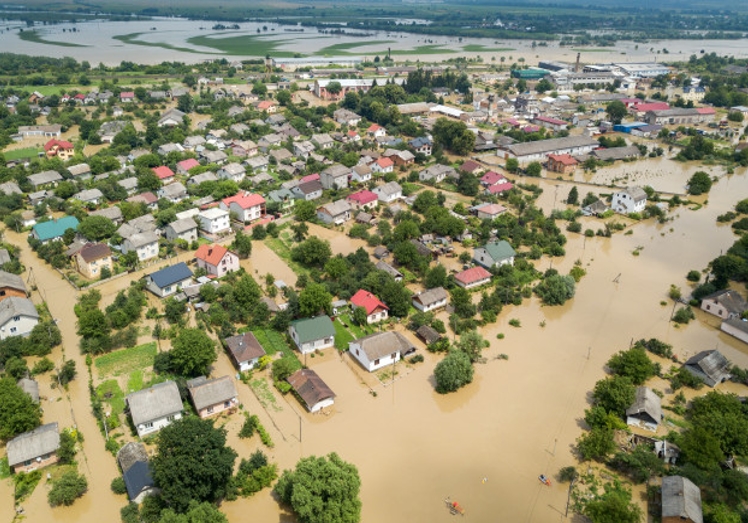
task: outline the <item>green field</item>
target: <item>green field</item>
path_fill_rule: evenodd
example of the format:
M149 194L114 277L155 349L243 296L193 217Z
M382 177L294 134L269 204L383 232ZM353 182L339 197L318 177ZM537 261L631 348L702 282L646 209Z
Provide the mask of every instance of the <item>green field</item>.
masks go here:
M131 348L119 350L96 358L94 364L99 373L99 377L106 376L117 376L137 371L152 367L157 350L156 342L152 342Z
M269 40L265 37L271 35L239 35L230 37L218 38L213 38L211 34L192 37L187 39L188 43L193 45L211 48L222 52L228 55L251 56L258 56L263 57L270 54L275 57L294 57L297 53L286 51L278 51L276 48L286 42L295 41L291 39L275 40Z
M571 48L570 50L575 52L586 53L584 52L599 53L608 53L615 52L615 49L611 47L612 48Z
M142 40L138 40L139 36L147 33L138 32L122 35L116 35L111 38L128 44L145 46L148 47L159 47L184 52L198 54L206 54L194 49L176 46L162 42L150 42Z
M391 55L418 55L441 54L457 53L459 51L443 47L444 44L429 44L416 47L410 50L406 49L391 50ZM382 51L367 53L370 54L375 54L386 55L388 51L384 50Z
M340 321L334 321L333 323L335 330L335 347L340 351L344 351L348 350L348 346L349 342L354 340L353 335L342 325Z
M34 31L24 31L19 34L19 38L24 41L58 46L63 47L90 47L90 46L63 41L57 41L47 40L43 38L38 32Z
M3 153L5 157L6 161L16 160L28 158L36 158L43 149L35 147L27 147L29 148L17 149L13 150Z
M275 238L269 237L264 240L266 245L277 254L280 258L284 260L289 267L298 275L303 274L309 274L309 270L291 259L291 248L280 238ZM283 237L290 238L290 233L284 231L280 236Z
M347 52L360 47L375 45L396 43L392 40L376 40L372 41L367 41L343 43L334 44L323 48L313 54L315 55L332 56L345 56L351 54L361 54L359 53L355 53Z
M477 44L468 44L463 46L463 50L466 52L492 52L496 53L503 52L515 51L515 48L491 48L483 45Z
M110 413L111 417L117 418L124 412L125 406L125 395L121 389L116 379L111 379L102 383L96 388L96 392L99 399L110 407Z
M268 329L256 329L251 331L268 355L273 355L280 351L284 356L297 357L282 334L274 330Z

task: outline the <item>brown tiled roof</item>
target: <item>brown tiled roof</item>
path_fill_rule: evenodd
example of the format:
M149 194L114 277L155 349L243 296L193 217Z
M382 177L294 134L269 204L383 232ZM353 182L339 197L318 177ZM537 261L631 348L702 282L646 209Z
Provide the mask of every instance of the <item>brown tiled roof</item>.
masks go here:
M81 248L78 254L82 257L85 262L89 263L106 257L111 256L111 250L107 245L100 243L88 243Z
M310 369L301 369L287 378L288 382L307 405L310 408L320 401L330 398L334 398L335 394L319 376L316 372Z
M237 363L254 359L266 355L265 351L257 339L251 332L230 337L224 340L229 351Z

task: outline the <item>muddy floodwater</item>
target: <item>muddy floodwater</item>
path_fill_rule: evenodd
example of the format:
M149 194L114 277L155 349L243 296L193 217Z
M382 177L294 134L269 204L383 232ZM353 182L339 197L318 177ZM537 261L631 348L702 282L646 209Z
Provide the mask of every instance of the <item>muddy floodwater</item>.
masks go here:
M685 276L690 269L702 269L736 240L729 226L717 225L715 219L748 193L748 176L744 169L721 177L697 211L682 206L671 211L672 220L662 225L649 221L631 225L632 234L617 233L611 238L586 238L569 232L565 257L553 259L553 267L565 274L578 259L586 271L574 298L562 307L542 307L534 297L518 307L505 307L496 323L481 331L490 342L485 363L477 365L474 382L457 393L441 396L433 390L433 368L441 357L429 354L415 341L426 361L415 366L399 362L396 376L381 381L363 371L348 357L332 350L307 360L337 395L335 406L326 414L308 415L292 397L277 397L274 405L263 407L249 387L237 382L241 400L247 411L258 414L276 444L268 453L281 469L293 467L300 457L335 452L358 467L362 480L363 522L452 521L443 501L447 497L459 501L472 521L538 522L564 521L567 487L555 480L559 468L576 463L570 449L582 432L581 421L593 383L604 376L603 365L613 353L628 347L633 339L656 337L672 344L679 359L716 347L738 366L748 366L748 346L719 332L716 320L697 311L697 320L679 328L669 321L673 306L666 296L670 283L689 291ZM5 231L6 240L21 246L28 277L38 287L33 300L45 298L63 333L66 357L76 359L80 375L66 394L49 388L49 375L41 378L45 421L59 421L62 426L77 424L86 437L80 468L89 478L90 491L71 508L50 509L46 501L46 479L23 505L29 521L84 522L118 521L124 498L112 495L108 484L119 472L90 413L83 357L78 354L73 307L77 295L67 283L30 253L23 236ZM639 176L637 182L676 193L696 166L655 159L599 170L593 177ZM294 517L282 511L267 489L253 497L221 505L231 521L291 522ZM242 264L259 279L268 272L292 285L295 274L271 248L255 242L252 257ZM571 183L540 179L544 192L538 203L547 211L561 207ZM310 234L331 240L334 252L350 253L363 244L326 229L310 226ZM244 458L261 445L257 439L238 440L241 416L235 415L227 424L230 442ZM7 480L0 483L0 518L12 519L12 491ZM106 304L129 282L125 278L99 286ZM221 354L213 374L236 374L225 355ZM542 486L536 477L542 473L554 479L551 487ZM582 218L584 229L601 227L595 218ZM537 262L541 271L551 266L549 258ZM509 326L509 319L520 319L521 327ZM53 355L57 364L63 359L59 349Z

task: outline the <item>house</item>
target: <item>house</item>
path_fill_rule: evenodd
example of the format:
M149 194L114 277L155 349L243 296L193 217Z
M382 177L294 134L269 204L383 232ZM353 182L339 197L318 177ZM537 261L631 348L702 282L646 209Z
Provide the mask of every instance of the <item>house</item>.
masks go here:
M720 326L720 330L748 344L748 321L737 318L730 318L722 322Z
M360 183L366 183L372 179L372 169L368 165L362 164L353 167L352 171L351 180Z
M422 292L413 296L412 299L412 303L415 308L422 312L426 312L447 306L447 300L448 296L446 290L441 287L437 287Z
M535 161L545 162L549 154L569 154L575 156L584 154L588 154L600 146L599 142L587 136L570 136L559 138L527 142L515 143L507 145L501 145L498 150L497 155L505 159L514 158L523 164Z
M443 336L432 327L428 325L423 325L417 329L416 333L417 337L421 339L426 345L430 345L438 341Z
M386 129L376 124L372 124L366 131L368 137L374 139L384 137L386 136Z
M306 141L297 142L293 143L294 155L299 158L308 159L310 155L314 152L315 148L314 144L312 142L304 140Z
M637 186L633 186L614 193L612 197L611 208L616 212L621 214L640 213L644 211L647 201L647 194L643 189Z
M213 164L220 165L224 163L228 159L228 155L224 152L220 150L204 150L202 153L202 157L207 164Z
M480 219L487 219L492 220L496 218L503 213L506 212L506 208L502 205L498 204L487 204L479 206L476 210L477 217Z
M122 471L125 484L128 496L130 502L139 504L144 500L146 496L159 493L159 490L155 486L148 461L148 455L143 443L137 442L129 442L122 447L117 453L117 460Z
M574 157L568 154L549 154L547 168L550 171L564 174L573 173L579 163Z
M700 489L692 481L685 477L681 476L665 476L662 480L662 492L661 496L662 512L662 523L703 523L703 516Z
M640 157L642 152L634 145L630 146L609 148L610 149L598 149L592 152L591 155L600 161L609 161L611 162L619 160L623 160Z
M377 270L383 271L390 275L397 282L401 282L403 278L403 274L389 264L384 261L378 261L375 266Z
M333 119L338 123L342 125L346 125L354 127L358 125L361 120L361 116L347 109L342 108L334 111L333 114Z
M432 152L432 143L430 139L426 137L418 137L407 142L413 149L416 153L422 154L426 156L431 156Z
M351 169L340 164L335 164L323 170L320 174L320 180L324 189L344 189L348 187L348 178L351 173Z
M363 308L366 312L367 318L367 323L370 324L382 321L388 318L388 314L389 308L371 292L361 289L360 289L350 299L351 308L354 310L359 307Z
M85 204L88 204L93 206L97 206L101 201L104 197L103 193L99 189L96 188L92 189L87 189L79 192L73 195L73 198L78 200Z
M57 452L60 445L60 440L57 421L39 427L31 431L23 433L8 441L6 449L8 464L14 473L28 472L57 463L58 459Z
M56 220L39 223L33 226L31 235L36 239L44 243L62 238L62 237L68 229L77 230L79 223L76 217L70 216L65 216Z
M137 192L138 184L137 177L129 177L122 180L115 182L120 186L126 190L128 195L131 196Z
M636 389L635 402L626 410L627 424L631 426L637 426L651 431L656 432L659 424L662 419L662 410L660 397L655 394L653 390L647 387L641 386Z
M148 232L136 233L124 239L122 246L123 255L135 250L138 260L141 262L158 256L159 250L159 237L154 231L146 231Z
M149 232L157 232L157 226L154 215L146 214L145 215L135 218L120 226L116 231L122 238L128 238L138 233Z
M223 166L223 167L217 171L218 178L226 180L231 180L239 184L244 178L246 171L245 167L238 163L233 162Z
M204 419L228 410L231 414L236 410L239 404L237 391L234 383L229 376L225 376L218 378L208 380L204 375L187 381L187 387L194 406L197 412L199 417Z
M11 297L27 298L28 296L25 284L21 276L0 270L0 301L4 300Z
M479 163L473 160L467 160L460 166L459 170L464 173L472 174L477 175L484 171L484 167Z
M82 163L68 167L68 172L75 178L86 179L91 177L92 173L91 167L86 163Z
M372 334L356 340L349 342L349 352L364 368L370 372L374 372L388 365L394 364L407 354L412 353L416 348L401 333L392 331L385 331Z
M45 186L54 186L63 179L62 175L58 172L54 170L45 171L30 175L27 178L29 182L35 190L37 190Z
M124 91L120 93L120 102L123 103L130 103L135 101L135 93L131 91Z
M378 203L378 196L374 192L367 190L363 190L349 195L347 199L353 208L359 210L368 210L376 207Z
M223 199L220 204L220 208L236 215L238 220L247 223L262 218L266 212L266 203L265 198L258 194L241 191L233 196Z
M563 131L568 129L568 122L554 118L546 116L537 116L532 119L532 122L543 127L553 130L555 132Z
M164 199L174 203L178 203L187 198L188 194L185 186L180 182L175 182L160 188L157 192L159 199Z
M171 153L181 153L185 151L182 145L175 143L165 143L167 144L160 145L157 150L157 154L161 156L165 156Z
M730 376L729 372L731 367L729 361L717 350L707 350L699 353L687 360L684 365L687 370L711 387L728 380Z
M516 253L509 243L504 240L487 243L485 246L474 249L473 261L479 265L487 269L494 267L499 267L506 264L513 265Z
M490 282L492 274L482 267L478 266L479 267L474 267L455 274L454 278L457 285L463 288L468 289L480 286Z
M218 178L215 173L211 172L212 171L208 171L196 175L192 177L187 180L187 186L193 186L199 185L205 182L209 182L218 181Z
M174 180L175 174L168 166L160 166L151 169L161 181L166 184Z
M171 108L161 115L157 123L158 127L172 127L180 125L184 123L184 118L186 115L185 113L175 108Z
M295 203L294 194L290 190L281 188L281 189L270 191L267 195L267 199L272 203L278 203L278 211L280 215L285 215L292 212Z
M194 219L190 217L183 218L166 225L164 229L165 236L169 241L173 241L180 239L190 243L198 239L198 227Z
M598 200L586 206L581 209L583 215L588 216L601 216L610 209L608 207L603 200Z
M743 312L748 310L748 304L744 298L735 290L728 289L715 292L703 298L701 304L701 309L724 320L732 318L740 318Z
M372 173L383 174L389 173L393 172L394 168L394 162L389 158L385 157L381 157L370 165Z
M391 203L402 198L402 188L396 181L392 181L376 187L372 190L378 197L379 201L386 204Z
M208 276L221 277L230 272L238 271L240 267L239 258L237 254L218 244L209 245L204 244L199 247L195 253L195 257L198 268L206 270Z
M239 371L244 372L251 370L256 366L260 358L267 354L255 336L250 332L246 333L229 337L224 340L227 350Z
M406 150L389 149L384 152L383 156L390 159L393 163L395 167L407 166L413 164L415 157L410 151Z
M146 276L146 288L160 298L164 298L170 295L175 294L181 290L187 282L191 281L193 274L187 265L182 261L177 264L163 268Z
M334 403L335 394L319 376L316 372L310 369L300 369L288 377L287 381L291 386L296 395L300 398L309 412L315 413L326 407L332 406Z
M325 315L313 318L309 318L293 321L289 328L289 334L301 353L304 354L331 347L334 345L335 329L331 319Z
M44 146L45 153L48 158L56 157L64 162L72 158L75 153L74 145L68 141L56 139L50 139Z
M230 231L230 223L229 212L219 208L213 207L200 212L197 216L200 223L200 229L210 234L218 234Z
M174 381L169 380L127 395L126 400L130 415L139 437L143 437L156 432L182 417L183 406L178 387Z
M108 269L110 276L113 271L113 263L111 250L108 245L101 243L85 243L73 256L74 263L78 272L87 278L92 279L100 277L103 270Z
M302 183L292 188L291 191L297 199L303 199L309 201L317 199L321 197L323 193L323 187L321 181L309 181L311 182Z
M319 134L313 134L310 141L317 147L322 150L329 149L333 147L335 142L333 138L327 133L323 133Z
M381 260L388 257L390 255L390 251L384 246L379 246L374 249L373 254L373 255L376 259Z
M423 170L419 174L419 181L426 182L439 183L448 177L453 178L457 178L458 176L457 171L453 168L449 166L438 164L436 164Z
M244 165L250 169L252 173L256 173L265 172L269 165L269 157L262 155L261 155L248 158L244 161Z
M195 158L189 158L176 163L176 166L178 174L186 176L189 175L190 169L200 166L200 164Z
M323 222L327 224L341 225L351 218L351 206L347 200L341 199L321 206L317 210L317 217Z

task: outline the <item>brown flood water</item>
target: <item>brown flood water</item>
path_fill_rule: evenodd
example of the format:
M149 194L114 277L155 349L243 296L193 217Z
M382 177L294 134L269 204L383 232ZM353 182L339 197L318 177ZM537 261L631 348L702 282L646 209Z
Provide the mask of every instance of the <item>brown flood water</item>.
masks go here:
M358 467L362 480L363 521L451 521L443 501L448 495L465 507L467 516L477 521L545 522L563 521L567 487L554 480L559 468L576 463L570 448L582 432L580 420L588 403L588 392L604 374L603 366L612 353L627 348L633 339L657 337L672 344L681 359L704 349L718 348L737 365L748 366L748 346L720 333L716 322L697 311L697 321L677 329L669 320L673 305L661 306L671 282L688 291L685 275L690 269L701 269L736 240L730 228L715 224L716 216L731 208L748 190L746 171L722 178L712 189L708 205L695 212L683 206L673 211L674 220L663 225L649 222L632 225L633 235L618 233L611 239L589 238L569 233L565 257L553 260L553 267L565 273L580 259L588 273L577 286L576 297L562 307L542 307L535 297L519 307L506 307L495 324L482 331L492 345L484 352L488 362L477 366L474 382L455 394L440 396L433 391L433 368L440 358L424 352L426 361L413 367L400 362L396 379L383 384L357 367L348 356L331 352L306 360L338 395L331 413L310 415L292 398L276 396L276 405L263 408L249 387L237 383L243 405L249 412L257 413L275 441L275 448L266 451L280 469L291 468L300 457L335 452ZM117 521L125 499L112 496L108 485L118 471L90 414L86 383L84 376L71 384L70 398L45 403L45 421L59 420L64 426L76 421L86 436L85 455L81 468L90 478L90 492L69 509L49 509L43 484L24 505L30 521ZM73 307L75 294L57 274L46 267L27 249L25 239L6 231L8 239L24 248L23 260L46 295L55 318L59 318L68 357L75 357L81 371L86 367L78 354ZM224 503L222 509L234 523L250 516L256 521L293 521L266 490L250 498ZM256 242L246 268L259 277L269 272L291 284L295 281L292 270L268 248ZM657 189L673 190L692 166L647 161L634 164L641 170L660 168L665 173L648 182ZM331 240L334 252L350 253L363 244L326 229L310 226L310 234ZM261 445L257 439L240 440L236 437L243 418L237 414L227 422L230 442L244 458ZM556 181L536 180L545 190L539 204L549 211L553 206ZM129 280L123 279L99 287L107 304ZM223 354L215 366L214 375L236 374ZM554 478L553 487L543 487L536 478L541 472ZM0 491L3 507L12 494L4 481ZM556 208L571 186L564 182L558 192ZM597 220L584 218L583 227L599 228ZM512 317L521 320L520 329L507 325ZM539 261L541 271L550 266L549 259ZM502 353L509 355L508 362L495 358ZM740 390L731 384L725 390ZM668 392L664 383L655 385ZM639 246L640 256L631 254Z

